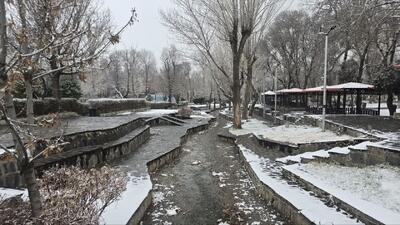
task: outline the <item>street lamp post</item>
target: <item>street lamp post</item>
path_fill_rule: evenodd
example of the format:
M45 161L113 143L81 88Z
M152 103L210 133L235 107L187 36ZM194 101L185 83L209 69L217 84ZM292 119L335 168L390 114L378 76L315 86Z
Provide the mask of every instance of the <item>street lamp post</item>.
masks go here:
M329 33L336 28L336 26L332 26L328 32L319 32L320 35L324 35L325 37L325 62L324 69L323 88L323 103L322 122L322 129L324 133L326 129L326 127L325 129L326 115L326 107L327 97L327 77L328 59L328 47Z
M277 78L276 67L275 69L274 84L274 124L278 123L277 122Z

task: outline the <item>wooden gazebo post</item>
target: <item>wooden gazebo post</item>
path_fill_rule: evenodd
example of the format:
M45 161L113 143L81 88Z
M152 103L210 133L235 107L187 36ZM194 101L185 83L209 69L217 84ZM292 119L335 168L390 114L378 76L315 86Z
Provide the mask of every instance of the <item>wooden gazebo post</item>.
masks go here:
M347 95L346 97L346 91L344 91L343 102L343 106L345 113L346 115L347 113L346 108L347 98L346 100Z

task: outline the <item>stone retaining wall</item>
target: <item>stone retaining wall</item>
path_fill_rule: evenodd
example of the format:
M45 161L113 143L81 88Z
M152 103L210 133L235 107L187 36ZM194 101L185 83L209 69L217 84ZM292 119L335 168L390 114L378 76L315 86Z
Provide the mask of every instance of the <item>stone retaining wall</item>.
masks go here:
M74 151L65 152L66 154L61 156L56 154L56 156L43 159L40 159L35 162L35 167L38 172L42 171L54 166L60 165L73 166L71 165L79 166L82 168L92 168L104 165L104 164L113 162L113 161L121 158L135 151L150 138L150 127L148 126L138 132L134 137L129 140L119 143L115 143L107 144L103 146L91 146L73 150Z
M255 186L257 193L280 213L284 219L288 221L291 224L312 225L316 225L308 219L293 205L283 197L278 194L266 184L262 182L251 167L249 163L244 156L236 144L236 148L238 152L242 162L252 181Z
M137 225L141 224L141 221L144 216L145 216L146 212L151 205L152 204L153 196L152 198L153 194L152 191L150 191L147 196L144 200L140 205L139 207L134 213L131 217L127 224L128 225Z
M262 182L250 165L250 163L246 159L242 152L238 146L236 141L238 140L234 137L220 134L219 137L226 141L235 145L236 150L239 155L240 159L249 175L255 187L257 194L258 194L278 211L282 216L286 220L291 224L312 225L316 225L308 219L293 205L283 197L278 194L266 184Z
M146 127L141 130L131 139L120 143L89 146L79 148L54 155L47 158L43 158L35 160L35 168L39 175L42 171L55 166L67 165L68 166L79 166L82 168L91 168L100 166L118 159L136 150L150 138L150 127ZM24 186L23 181L18 170L16 161L0 162L0 187L7 187L11 188L22 187Z
M358 139L339 141L328 141L324 142L306 143L295 144L289 143L285 143L268 139L269 138L261 138L257 136L256 137L260 145L267 149L269 149L283 152L291 155L294 154L299 154L310 151L316 151L322 149L330 149L336 147L343 147L351 145L357 144L363 141L366 141L366 139Z
M65 141L70 143L64 146L63 151L66 151L77 148L92 145L100 145L108 142L113 141L136 129L145 125L145 120L142 118L138 118L121 125L120 126L108 129L88 131L66 135L62 138Z
M350 154L329 153L330 157L329 158L319 157L316 156L314 160L301 161L303 163L307 163L312 161L316 161L320 163L328 163L328 164L332 163L344 166L351 167L362 167L374 165L384 164L388 164L388 165L400 167L400 152L396 151L397 150L386 149L374 146L368 146L368 150L364 150L350 149Z
M5 187L10 188L21 187L23 182L22 178L18 169L17 161L13 160L9 161L1 161L0 164L0 187Z

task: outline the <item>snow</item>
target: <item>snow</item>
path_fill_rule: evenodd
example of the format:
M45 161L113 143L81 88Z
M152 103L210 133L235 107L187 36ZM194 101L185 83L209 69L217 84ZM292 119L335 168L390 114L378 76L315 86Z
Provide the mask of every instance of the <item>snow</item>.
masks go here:
M232 122L228 122L223 128L230 128L234 125L233 124Z
M269 187L277 194L281 196L287 200L300 211L303 215L316 224L362 224L353 219L352 219L341 213L336 211L336 208L332 208L328 207L316 197L313 196L308 192L298 187L289 184L275 175L273 175L270 168L271 164L270 160L262 157L241 145L239 147L250 166L261 181Z
M276 159L276 161L284 163L288 163L289 161L296 162L300 163L302 158L307 159L314 159L314 157L322 157L327 158L329 157L329 153L327 151L323 150L318 150L320 151L308 152L292 156L289 156L281 158Z
M124 112L117 114L117 116L124 116L133 114L133 112Z
M200 105L192 104L187 105L191 108L196 108L200 109L201 108L208 108L208 105L206 104Z
M286 89L278 90L277 93L303 93L304 90L302 89L297 88L294 88L290 89Z
M350 135L343 135L339 136L331 131L322 132L321 128L315 127L304 126L296 125L286 125L275 127L270 127L259 120L255 119L250 119L242 124L242 129L237 129L231 128L230 131L233 134L239 136L241 135L252 134L280 142L297 144L318 142L339 141L349 140L353 139Z
M340 84L338 85L328 86L329 89L374 89L374 86L372 85L360 83L353 82L349 82L349 83Z
M346 155L350 153L349 147L336 147L327 151L330 153L342 154Z
M260 94L263 95L271 95L269 96L274 95L275 95L275 92L271 91L267 91L267 92Z
M265 124L261 121L256 119L249 119L242 124L242 129L236 129L232 128L228 131L231 131L229 132L237 136L245 135L250 134L260 135L265 132L267 132L270 128L269 126Z
M170 209L168 209L166 210L166 214L169 216L174 216L178 214L178 211L181 209L178 207L174 207Z
M110 101L115 102L122 102L139 101L145 101L145 99L141 98L125 98L121 99L123 98L118 99L106 98L99 98L95 99L88 99L87 102L112 102Z
M215 117L205 112L202 111L198 113L196 112L189 117L193 118L215 118Z
M355 150L364 151L368 150L368 146L369 146L375 143L368 141L366 141L355 145L344 147L336 147L326 151L327 150L321 150L310 152L306 152L301 154L290 156L279 158L275 161L280 162L285 164L289 162L290 161L298 163L302 162L302 159L313 159L316 157L329 158L330 154L328 153L345 154L349 154L351 150Z
M7 153L6 152L4 149L0 148L0 155ZM17 151L13 148L8 148L7 147L8 151L13 152Z
M351 205L366 214L376 219L384 224L397 224L400 220L400 188L400 168L388 166L370 166L365 168L347 167L336 165L313 163L307 164L294 164L283 168L293 173L317 187Z
M178 112L178 110L176 109L154 109L150 110L136 113L140 115L153 116L169 114L173 114Z
M102 215L102 224L126 224L141 204L146 198L150 192L152 188L152 183L149 175L141 177L131 177L130 181L128 182L126 190L121 194L121 198L117 201L107 207Z
M4 188L0 188L0 197L5 199L17 196L18 195L22 195L21 197L26 200L28 199L28 193L27 189L16 189Z
M349 146L349 149L354 150L352 149L356 150L360 150L364 151L368 150L368 146L373 144L373 142L367 141L351 146Z

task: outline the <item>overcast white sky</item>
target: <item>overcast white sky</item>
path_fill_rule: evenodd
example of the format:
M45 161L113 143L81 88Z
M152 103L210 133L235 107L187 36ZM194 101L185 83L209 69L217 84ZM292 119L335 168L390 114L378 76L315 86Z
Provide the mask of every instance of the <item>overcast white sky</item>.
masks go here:
M109 8L111 12L114 24L120 27L125 24L130 17L131 10L134 6L137 11L139 21L125 31L121 38L121 42L113 48L123 49L133 47L140 49L147 49L153 51L158 61L161 54L163 47L166 47L170 44L175 42L173 37L161 23L161 19L159 13L160 10L164 10L172 7L173 6L170 0L103 0L105 8ZM295 3L291 3L291 8L295 8L297 3L302 1L300 0L294 0Z

